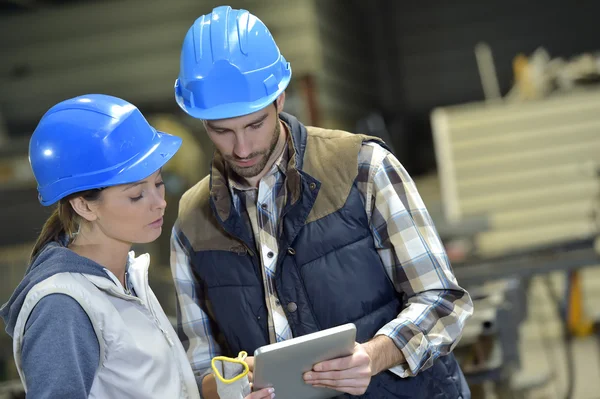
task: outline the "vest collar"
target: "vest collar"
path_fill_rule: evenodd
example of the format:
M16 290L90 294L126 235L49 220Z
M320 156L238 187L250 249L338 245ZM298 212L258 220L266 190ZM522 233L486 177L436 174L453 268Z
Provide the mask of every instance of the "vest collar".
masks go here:
M131 284L137 295L145 300L147 293L147 286L148 272L150 260L150 256L146 253L136 257L133 250L129 254L127 269ZM101 290L113 295L115 294L121 296L126 294L118 278L111 272L107 269L105 269L108 278L85 274L83 275L94 285Z

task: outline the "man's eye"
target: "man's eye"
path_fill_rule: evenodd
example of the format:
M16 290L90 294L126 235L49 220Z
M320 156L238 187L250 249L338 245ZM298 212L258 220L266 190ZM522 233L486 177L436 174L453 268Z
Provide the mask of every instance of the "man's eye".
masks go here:
M258 128L262 127L263 123L262 122L257 124L251 125L252 130L253 129L260 129Z

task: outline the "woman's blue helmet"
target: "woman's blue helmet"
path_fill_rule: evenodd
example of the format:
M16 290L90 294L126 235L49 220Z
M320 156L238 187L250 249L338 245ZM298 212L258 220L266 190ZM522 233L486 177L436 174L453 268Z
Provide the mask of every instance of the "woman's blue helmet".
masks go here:
M48 206L73 193L86 190L136 182L149 176L163 166L178 150L181 144L181 138L157 131L148 123L137 107L122 99L102 94L89 94L66 100L52 107L41 119L30 140L29 149L29 159L33 173L38 185L39 199L43 206Z

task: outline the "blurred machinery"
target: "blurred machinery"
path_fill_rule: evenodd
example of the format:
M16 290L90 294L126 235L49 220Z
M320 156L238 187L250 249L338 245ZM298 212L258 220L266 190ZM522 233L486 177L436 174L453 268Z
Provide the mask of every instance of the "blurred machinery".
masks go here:
M567 354L571 337L592 333L592 321L585 316L578 269L600 265L600 254L598 250L600 189L600 90L597 86L566 85L564 77L548 62L540 61L539 51L529 63L517 57L515 64L517 78L515 87L505 99L494 97L485 102L436 108L431 115L441 191L443 218L438 224L449 248L462 248L454 256L453 264L458 280L474 294L476 312L457 352L464 354L465 371L471 384L490 387L498 397L518 397L545 379L525 384L516 383L520 361L517 348L519 324L524 320L529 282L533 276L558 271L567 274L566 298L561 298L548 287L563 320ZM482 80L487 79L487 92L496 93L490 80L489 74L482 74ZM563 77L564 90L555 90L556 76ZM574 382L571 374L565 396L571 397ZM486 397L481 389L474 397ZM461 229L460 233L453 232L455 227Z
M598 169L600 162L600 116L597 111L600 101L600 92L596 89L582 90L540 100L501 104L476 104L436 109L432 115L432 124L435 140L445 215L450 222L458 222L477 215L485 215L490 221L489 230L476 236L477 253L486 256L499 255L511 250L592 237L598 232L595 211L599 190Z

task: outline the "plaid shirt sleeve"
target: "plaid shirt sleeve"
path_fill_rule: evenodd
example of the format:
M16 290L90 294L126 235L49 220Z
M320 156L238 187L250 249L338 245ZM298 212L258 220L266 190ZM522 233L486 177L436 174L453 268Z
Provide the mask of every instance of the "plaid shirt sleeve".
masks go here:
M203 309L205 305L203 286L197 281L192 270L188 253L181 241L175 226L172 232L171 241L171 269L175 285L177 300L177 334L187 354L188 359L194 372L200 393L202 395L202 379L211 372L211 362L212 358L221 354L220 348L214 337L209 317Z
M406 362L389 370L402 377L410 377L430 367L438 357L449 353L459 341L466 321L472 315L473 307L469 293L458 285L442 243L413 181L395 156L376 143L365 143L359 154L359 166L358 187L364 198L371 229L378 252L387 272L397 291L404 298L404 307L397 317L381 328L375 335L385 335L391 338L404 355Z

